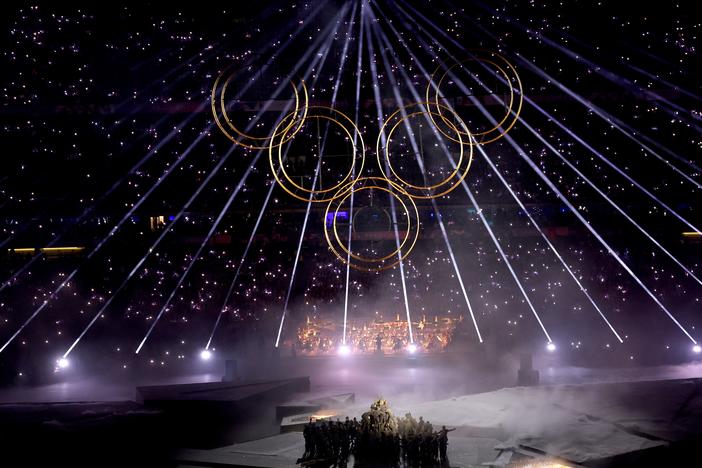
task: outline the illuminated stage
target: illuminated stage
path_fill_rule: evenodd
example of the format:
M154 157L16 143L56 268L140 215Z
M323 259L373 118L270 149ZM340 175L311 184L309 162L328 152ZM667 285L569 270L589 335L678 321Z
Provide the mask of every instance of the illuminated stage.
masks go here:
M498 467L548 467L655 466L672 466L666 464L685 459L691 449L686 442L692 436L699 435L702 421L702 379L578 385L531 388L512 388L444 400L407 402L392 407L395 413L412 412L413 416L423 415L436 426L445 425L457 428L449 438L449 459L451 467L493 466ZM211 450L181 450L175 459L184 466L211 466L272 467L293 466L305 449L300 432L286 432L257 440L230 445ZM368 401L349 405L342 411L352 417L359 417ZM651 410L650 403L653 399L662 403L656 410Z
M347 330L345 343L342 337L344 324L331 318L307 317L306 323L298 328L296 343L285 342L286 346L294 346L296 350L305 355L317 356L339 354L407 354L409 345L412 354L439 353L445 351L451 340L456 327L464 320L463 315L453 316L424 315L410 325L413 330L413 341L409 340L408 323L398 315L390 319L384 319L381 314L371 319L356 318L348 321L346 325Z

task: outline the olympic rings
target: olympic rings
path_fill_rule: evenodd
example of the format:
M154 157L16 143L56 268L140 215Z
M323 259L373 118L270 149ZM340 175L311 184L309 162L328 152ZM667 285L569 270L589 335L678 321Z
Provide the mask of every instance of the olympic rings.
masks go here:
M336 257L354 269L370 272L378 272L394 267L408 256L415 246L418 239L420 227L419 213L414 199L434 199L449 193L463 183L472 165L474 146L489 144L503 137L517 123L523 104L523 87L516 69L506 58L495 52L477 49L471 58L449 64L441 63L431 76L426 91L426 101L402 106L390 115L382 124L376 144L376 158L382 177L373 176L361 177L364 166L366 149L363 137L355 122L341 111L325 106L310 106L307 88L303 79L297 87L291 80L295 102L294 110L278 121L269 136L256 136L246 133L235 126L227 112L225 94L236 73L230 73L225 80L226 70L215 79L211 94L211 108L217 127L235 144L251 149L268 149L270 168L276 181L288 194L301 201L327 203L324 219L324 235L330 249ZM339 182L328 188L306 188L295 182L284 166L283 146L293 140L303 128L308 119L322 119L339 126L352 146L350 169ZM400 205L407 225L401 240L395 236L396 248L392 252L371 257L353 252L342 240L338 232L337 219L340 209L349 198L355 194L374 190L384 192ZM449 105L440 103L440 87L453 68L473 61L491 65L509 86L509 104L506 114L489 130L471 132L456 111ZM392 163L390 146L397 127L415 116L424 116L443 137L458 144L460 149L457 162L448 154L448 161L453 169L447 177L435 184L415 185L399 175ZM390 225L398 236L397 219L384 210ZM350 218L350 236L356 234L355 217ZM333 214L331 235L326 221ZM386 135L384 147L381 143L382 135ZM367 207L361 207L355 215ZM301 100L299 86L303 95Z
M519 75L513 65L503 56L493 51L477 50L481 55L461 61L457 61L446 68L435 85L434 78L442 67L447 67L444 63L440 64L432 75L426 91L426 98L431 106L436 106L436 112L447 126L450 123L442 113L439 101L440 87L446 77L453 68L467 62L476 61L489 64L496 68L508 84L510 91L509 106L505 115L494 127L481 132L473 131L472 135L481 139L468 139L464 144L472 145L479 144L489 144L503 137L517 122L522 109L523 99L523 88ZM431 113L430 116L441 133L452 141L457 142L452 136L447 134L435 120ZM513 82L517 85L518 101L517 108L512 119L508 120L514 109L515 89ZM434 86L434 100L430 96L430 90ZM462 136L469 136L466 132ZM507 122L507 127L502 126ZM496 58L501 64L496 62Z
M380 177L363 177L349 183L340 189L327 206L324 219L328 219L330 211L334 214L332 223L334 242L332 242L329 231L329 227L325 220L324 227L324 234L331 251L342 261L355 269L368 272L379 272L393 267L406 258L414 247L418 238L420 227L418 209L412 197L398 185L387 179ZM379 190L387 193L400 203L407 218L407 228L402 240L394 251L386 255L377 257L366 257L354 253L345 246L338 233L337 220L339 209L350 196L366 190Z
M285 116L276 126L269 144L269 161L272 173L279 185L290 195L302 201L328 202L341 195L339 189L349 182L353 182L352 177L359 178L365 164L365 144L361 132L350 118L338 110L324 106L309 106L305 115L298 119L293 112ZM324 119L339 126L345 133L353 148L352 153L352 162L348 172L340 182L330 188L315 190L306 188L294 182L285 169L283 159L282 145L290 139L287 135L289 129L296 126L298 133L305 120L314 118ZM361 148L359 153L357 145L353 140L357 135ZM356 161L360 157L360 167L356 170ZM273 148L277 148L277 159L273 154ZM349 130L343 122L352 127L353 134ZM285 129L281 132L279 128L285 124ZM336 191L333 196L326 195ZM328 111L332 116L323 114ZM306 195L298 194L303 191ZM296 124L299 119L301 124ZM280 137L280 143L276 140ZM308 111L313 111L312 115Z
M211 109L216 124L226 137L236 144L249 149L264 149L269 146L268 141L273 139L277 135L275 131L271 136L259 137L250 135L239 130L232 122L226 110L225 96L227 88L235 73L231 73L227 78L218 93L219 84L227 70L225 70L215 80L211 93ZM290 83L293 89L295 100L295 109L292 115L296 115L301 112L301 120L299 126L285 139L281 140L280 144L294 137L301 127L307 112L309 99L306 86L304 80L300 80L304 98L304 104L300 106L300 99L298 89L292 81ZM295 122L291 122L288 126L277 131L287 133L292 127ZM229 129L225 128L220 117L220 112ZM249 144L247 140L256 140Z
M428 115L434 124L434 116L443 116L431 110L427 102L419 102L404 106L397 110L386 119L380 130L376 146L376 152L379 168L384 176L402 187L411 197L419 199L428 199L437 198L451 192L464 180L467 175L473 160L473 146L468 144L469 152L467 159L464 155L463 135L467 135L468 139L472 138L470 132L457 114L450 107L437 103L436 108L442 109L453 114L457 123L464 131L459 130L454 124L446 119L445 123L452 128L458 139L450 138L459 144L460 150L458 164L451 160L454 170L444 179L437 184L420 186L412 184L401 177L395 170L392 164L389 149L393 134L399 125L411 117L419 115ZM381 152L381 137L384 133L385 129L399 113L404 114L392 126L388 132L384 149ZM413 107L421 107L416 111L407 114L406 110ZM384 165L381 159L381 153L384 158ZM449 185L446 189L442 187ZM441 192L436 190L441 188Z

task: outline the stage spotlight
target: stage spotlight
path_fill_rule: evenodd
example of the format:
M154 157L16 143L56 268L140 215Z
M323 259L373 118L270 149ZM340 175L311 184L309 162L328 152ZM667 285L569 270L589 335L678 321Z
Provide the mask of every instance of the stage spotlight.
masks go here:
M206 361L210 360L212 356L212 352L210 350L206 349L203 349L200 354L200 358L205 361Z
M339 346L338 350L338 354L343 356L347 356L350 355L351 351L350 347L348 345L344 344L343 344Z
M408 353L413 354L415 354L417 350L417 348L416 344L412 343L410 343L407 347L407 349Z
M549 352L553 352L556 350L556 346L555 343L551 342L549 342L546 347Z
M702 351L702 347L700 345L696 344L692 347L692 351L697 354L701 353Z
M59 368L64 369L69 367L70 363L68 359L64 357L62 357L56 361Z

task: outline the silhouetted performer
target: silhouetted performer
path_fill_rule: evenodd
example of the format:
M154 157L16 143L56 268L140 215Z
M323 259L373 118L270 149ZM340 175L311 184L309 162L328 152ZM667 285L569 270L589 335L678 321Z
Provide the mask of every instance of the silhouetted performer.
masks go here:
M439 432L439 453L441 462L446 462L447 460L448 432L456 430L454 429L456 428L448 429L447 430L446 426L442 426L442 428Z

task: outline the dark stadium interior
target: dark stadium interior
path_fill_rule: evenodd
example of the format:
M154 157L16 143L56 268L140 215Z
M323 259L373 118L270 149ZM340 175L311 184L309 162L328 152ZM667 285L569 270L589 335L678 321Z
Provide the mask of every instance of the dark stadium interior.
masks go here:
M701 156L700 22L693 2L632 4L613 1L337 1L303 2L262 1L164 6L157 2L70 5L36 2L3 5L0 26L3 164L0 173L0 433L9 434L0 455L23 467L52 458L93 466L189 466L172 454L182 448L210 448L260 439L279 432L274 397L211 420L220 410L205 406L175 414L137 400L134 387L221 381L230 360L241 382L310 377L312 392L353 392L359 406L380 396L401 407L513 387L524 354L541 373L541 386L691 379L702 377L698 328L702 297ZM351 191L355 176L396 178L425 195L450 174L459 155L470 159L464 181L440 197L388 197L398 185L384 180L368 190ZM360 255L392 252L406 234L412 247L403 258L390 255L376 272L347 267L346 254L335 254L326 235L338 228L339 244ZM686 428L663 455L581 466L652 466L665 460L686 465L699 431ZM442 70L441 95L453 117L419 112L399 121L429 96ZM313 187L339 202L336 214L305 191ZM444 134L461 121L472 136L457 142ZM232 126L261 137L231 141ZM515 109L514 125L489 142L490 128L506 128ZM274 178L279 152L287 180ZM215 120L219 93L224 114ZM383 165L386 144L392 168Z

